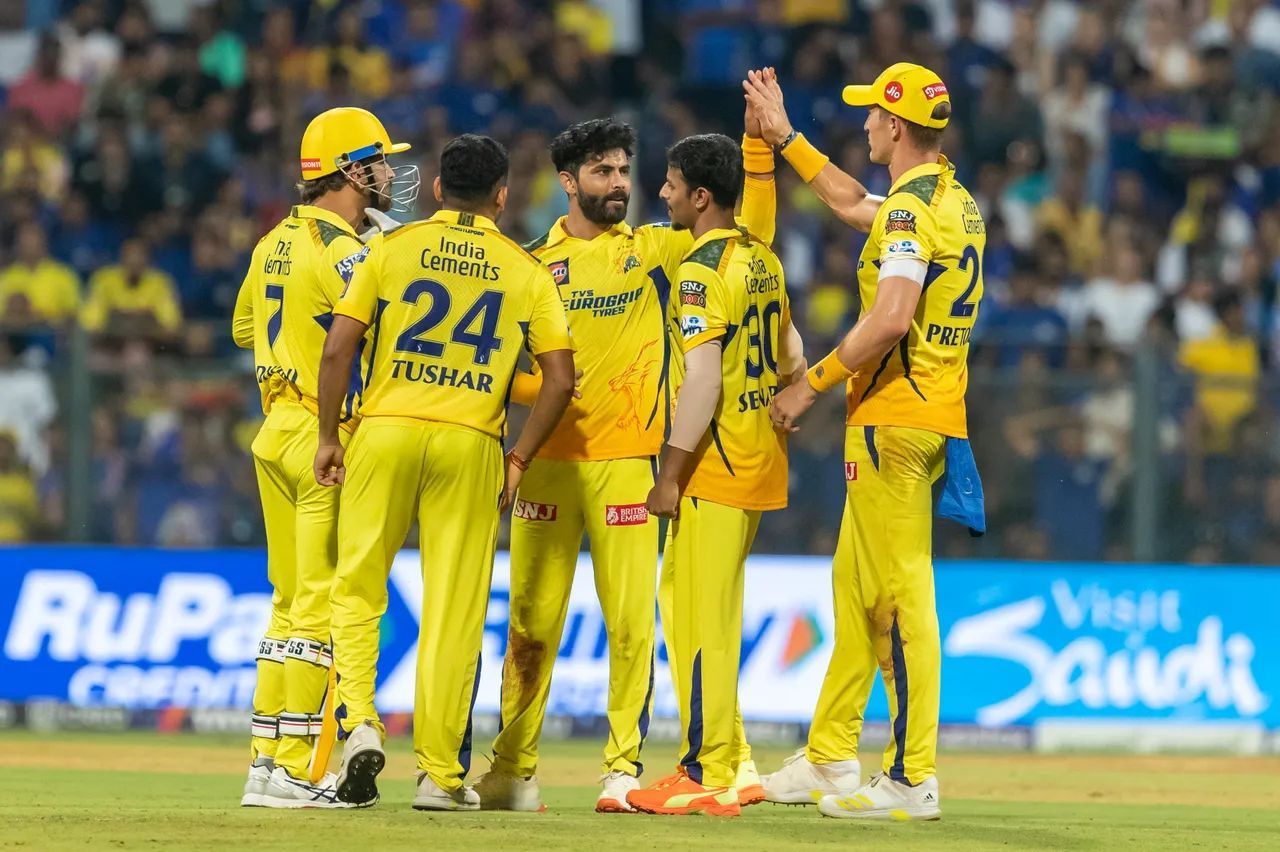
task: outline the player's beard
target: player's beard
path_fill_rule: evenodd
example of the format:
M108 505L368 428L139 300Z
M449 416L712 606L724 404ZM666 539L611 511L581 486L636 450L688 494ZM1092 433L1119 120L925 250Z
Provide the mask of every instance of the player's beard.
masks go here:
M625 220L629 201L629 193L623 192L617 192L606 195L589 195L579 189L577 197L579 206L585 218L596 225L612 226L620 223Z

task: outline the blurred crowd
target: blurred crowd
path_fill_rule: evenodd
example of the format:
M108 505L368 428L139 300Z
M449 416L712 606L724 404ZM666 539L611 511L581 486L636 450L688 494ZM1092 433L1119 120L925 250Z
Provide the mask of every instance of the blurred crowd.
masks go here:
M541 235L566 206L545 150L550 137L573 120L613 113L633 121L640 134L631 211L636 222L665 218L658 196L669 142L696 131L740 132L744 69L776 65L794 123L875 193L889 189L886 169L870 164L861 127L865 113L841 105L840 87L903 59L930 65L946 79L957 111L943 145L987 218L986 289L972 355L971 431L987 485L990 536L978 542L940 526L941 553L1043 559L1132 558L1135 491L1143 477L1158 477L1160 558L1280 564L1280 435L1275 431L1280 329L1280 3L1260 0L423 0L50 0L0 5L0 535L0 540L68 538L190 546L260 543L262 535L247 447L258 420L251 370L229 341L229 315L252 245L296 201L297 142L308 119L332 105L366 105L409 142L429 182L439 148L455 133L478 130L498 136L512 151L510 202L502 227L518 240ZM779 172L778 246L810 357L826 352L859 312L854 277L861 236L833 220L784 166ZM831 395L794 439L792 509L768 517L758 550L831 553L842 500L840 399ZM67 528L75 439L92 496L87 528ZM1154 447L1155 470L1133 454Z

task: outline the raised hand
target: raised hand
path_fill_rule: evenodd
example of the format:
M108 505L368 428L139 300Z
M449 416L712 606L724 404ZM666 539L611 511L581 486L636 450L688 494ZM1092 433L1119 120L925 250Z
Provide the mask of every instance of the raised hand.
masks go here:
M776 72L771 67L760 70L751 70L743 82L744 93L748 108L759 125L761 137L769 144L775 146L780 145L792 133L792 126L785 109L782 91L776 79Z

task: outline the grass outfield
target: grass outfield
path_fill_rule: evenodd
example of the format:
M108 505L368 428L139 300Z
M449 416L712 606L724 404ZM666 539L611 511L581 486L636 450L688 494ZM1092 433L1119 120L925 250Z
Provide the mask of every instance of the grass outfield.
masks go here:
M245 764L245 742L225 737L146 734L38 734L6 732L0 734L0 849L241 849L373 852L386 849L461 848L506 849L781 849L890 843L913 850L1046 849L1065 850L1280 849L1280 758L949 754L942 756L943 821L923 824L857 824L820 818L813 807L756 806L736 820L699 817L603 816L592 813L598 769L596 743L550 743L544 756L543 793L550 810L543 814L479 813L434 815L411 810L413 761L408 741L391 742L380 806L359 812L273 811L237 808ZM761 748L756 757L764 770L777 766L784 752ZM673 746L657 742L648 749L650 761L673 755Z

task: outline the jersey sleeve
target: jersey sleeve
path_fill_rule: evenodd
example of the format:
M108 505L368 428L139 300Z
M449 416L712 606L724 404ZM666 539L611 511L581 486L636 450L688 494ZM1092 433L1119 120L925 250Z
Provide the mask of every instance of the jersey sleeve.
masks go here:
M252 295L255 277L253 270L257 268L256 262L246 275L238 292L232 319L232 339L239 348L250 349L254 347L253 302Z
M637 235L648 241L652 241L653 250L669 280L674 280L682 262L692 248L694 240L691 233L686 229L678 230L668 225L645 225L636 230Z
M333 309L333 314L346 316L367 326L371 324L374 316L381 276L383 248L383 238L380 234L374 236L368 244L358 251L363 255L359 261L351 263L349 275L346 279L339 273L332 275L342 286ZM326 256L322 261L327 265L328 261ZM333 272L333 267L329 267L329 272Z
M727 331L729 310L727 289L720 275L714 270L700 263L686 262L680 266L678 273L677 296L680 315L680 326L683 342L683 350L687 352L703 343L723 337Z
M767 246L772 245L776 232L776 181L772 179L765 180L754 178L748 175L744 181L740 220L750 233L757 237Z
M539 264L530 284L532 291L526 343L529 353L535 356L548 352L573 348L566 316L554 279L547 269Z
M879 240L881 263L895 259L913 259L928 263L934 259L938 239L936 219L931 208L916 196L906 192L899 192L890 196L882 206L872 230Z
M345 234L329 243L322 252L318 274L320 285L329 298L330 303L336 303L352 279L355 268L367 258L371 247L362 244L354 237Z

